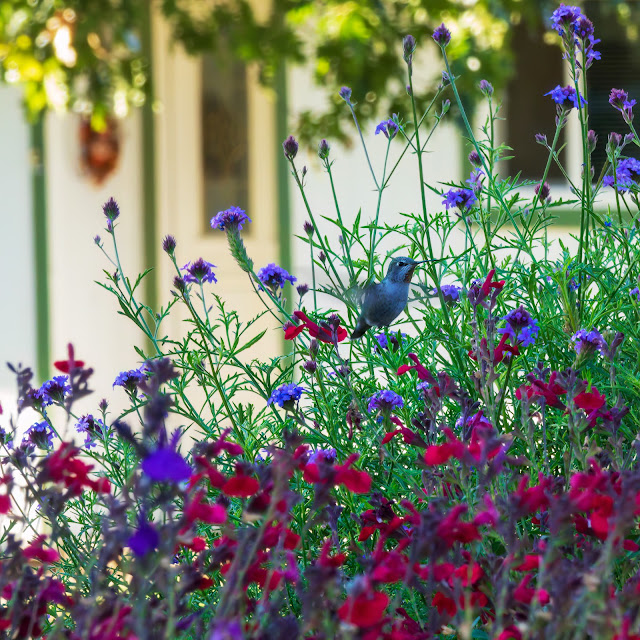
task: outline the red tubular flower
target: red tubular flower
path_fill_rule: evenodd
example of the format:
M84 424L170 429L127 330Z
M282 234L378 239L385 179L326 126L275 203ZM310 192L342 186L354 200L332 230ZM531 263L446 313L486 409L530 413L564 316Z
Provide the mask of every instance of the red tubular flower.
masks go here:
M87 465L76 457L80 451L70 443L62 443L59 448L44 461L43 466L44 479L50 480L56 483L63 482L74 496L79 496L85 487L90 488L97 493L110 493L110 481L105 477L101 477L95 480L89 478L88 474L94 465Z
M525 475L521 480L516 491L511 495L517 499L518 507L528 514L532 514L549 506L549 499L546 492L550 489L553 482L553 478L546 478L541 474L538 475L539 484L535 486L528 488L529 476Z
M491 288L501 291L504 286L505 282L504 280L498 281L492 281L493 275L494 277L496 269L492 269L488 274L481 288L481 290L485 297L489 295Z
M456 614L457 610L457 605L453 599L445 595L439 590L433 597L431 603L438 611L441 615L446 614L452 617Z
M336 568L343 565L347 558L346 554L340 553L330 556L329 553L333 544L330 539L325 541L322 547L320 556L318 559L317 564L322 567L329 568Z
M504 629L496 639L497 640L522 640L522 634L518 628L514 625L510 625Z
M227 480L222 487L222 491L228 496L246 498L254 495L260 489L260 484L257 479L244 474L242 468L237 465L235 475Z
M0 514L6 514L9 512L11 505L10 496L5 494L0 494Z
M414 353L409 353L408 356L414 363L414 365L402 365L398 368L397 373L399 376L404 374L411 370L415 370L420 380L436 385L436 381L430 372L420 362L416 354Z
M606 398L604 394L600 394L594 385L589 393L585 391L575 396L574 403L576 407L584 410L588 415L598 410L604 406L606 402Z
M379 623L382 619L389 602L389 598L385 593L373 591L368 592L364 592L354 597L350 595L338 611L338 616L342 621L358 627L368 627Z
M529 574L525 576L514 590L513 596L516 601L529 605L535 597L542 606L547 605L550 599L548 592L544 589L536 589L528 587L529 582L532 580L533 576Z
M481 536L475 524L460 521L460 515L468 510L466 505L457 505L442 519L437 528L437 535L446 541L448 547L451 548L456 541L464 544L476 540L480 540Z
M301 310L296 310L292 315L303 323L299 325L285 328L285 340L292 340L300 334L304 329L308 330L310 336L326 343L333 343L330 330L320 326L314 322ZM338 326L336 333L338 342L345 340L349 333L342 327Z
M539 568L540 560L540 556L537 554L531 554L525 556L524 560L521 563L511 568L515 571L531 571Z
M465 446L455 435L450 429L446 428L444 430L449 442L439 445L432 445L427 448L424 455L424 460L427 465L432 466L443 464L453 457L460 460L463 456L465 452Z
M43 546L46 539L46 535L40 535L28 546L22 550L23 556L27 559L36 559L46 563L50 563L58 561L60 557L57 551L51 548L45 549Z
M368 473L350 468L353 463L359 458L359 454L353 454L341 465L331 466L327 469L322 469L327 475L323 477L321 473L321 468L315 463L306 464L304 467L303 476L305 481L311 483L321 483L325 484L329 483L333 486L342 484L350 491L361 495L370 491L372 480Z
M534 380L531 385L523 385L516 390L516 398L521 400L524 392L530 400L532 398L543 400L548 406L561 408L565 407L564 403L557 396L567 394L566 390L562 386L555 382L558 372L553 371L550 375L548 384L540 380Z
M184 508L184 516L189 526L197 520L205 523L214 524L223 524L227 518L227 513L225 508L219 504L210 505L204 502L205 490L200 490L194 495L192 500Z
M66 360L55 361L53 364L55 368L63 373L68 374L74 369L84 367L85 362L81 360L75 360L74 354L74 350L73 346L70 342L68 345L68 359Z

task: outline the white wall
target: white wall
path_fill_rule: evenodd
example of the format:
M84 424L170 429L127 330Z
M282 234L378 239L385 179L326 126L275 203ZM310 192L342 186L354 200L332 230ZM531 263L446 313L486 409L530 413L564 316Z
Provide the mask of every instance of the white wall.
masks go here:
M36 358L35 307L34 280L36 276L34 268L31 169L29 130L23 117L20 89L2 86L0 90L0 193L0 236L2 243L0 254L0 272L2 276L2 301L0 309L0 401L7 410L15 396L15 377L6 366L5 362L20 363L34 367ZM37 277L46 277L46 273Z

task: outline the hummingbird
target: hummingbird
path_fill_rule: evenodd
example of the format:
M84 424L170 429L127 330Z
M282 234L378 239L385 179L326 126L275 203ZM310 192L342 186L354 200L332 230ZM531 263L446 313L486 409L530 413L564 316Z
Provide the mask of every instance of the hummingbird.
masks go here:
M410 285L412 276L416 267L428 261L417 261L407 257L394 257L391 261L386 276L381 282L372 284L364 290L361 299L361 313L351 337L352 341L358 339L364 335L368 329L374 326L378 327L389 326L403 311L407 305Z

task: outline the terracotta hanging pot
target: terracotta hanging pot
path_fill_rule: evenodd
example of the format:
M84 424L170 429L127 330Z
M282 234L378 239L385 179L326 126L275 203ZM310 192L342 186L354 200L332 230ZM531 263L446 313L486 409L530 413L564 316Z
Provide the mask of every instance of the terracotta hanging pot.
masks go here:
M92 128L89 119L83 119L80 124L79 132L81 155L81 164L83 169L91 178L96 185L102 185L117 167L120 154L120 135L118 123L115 119L107 118L104 131L97 131Z

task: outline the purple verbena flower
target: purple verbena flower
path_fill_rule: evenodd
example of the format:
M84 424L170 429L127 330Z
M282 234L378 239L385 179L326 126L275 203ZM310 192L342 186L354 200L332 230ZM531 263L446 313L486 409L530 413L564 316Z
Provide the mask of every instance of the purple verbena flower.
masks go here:
M578 108L578 97L575 88L569 85L565 87L558 86L544 95L550 95L555 103L562 109L569 110L572 108ZM580 95L580 103L583 105L587 104L583 96Z
M32 445L42 449L49 449L53 447L53 443L54 433L49 425L45 420L34 424L25 431L22 443L24 445Z
M623 116L624 120L628 123L632 121L634 116L632 110L636 103L635 99L629 101L628 93L621 89L612 88L609 98L609 103L615 108L620 111Z
M138 369L134 369L120 372L117 376L112 386L120 386L130 393L135 393L137 389L137 385L146 378L144 365Z
M403 58L409 67L411 67L413 54L416 48L416 41L414 37L410 34L403 37Z
M182 271L185 271L183 278L185 282L192 283L199 283L201 284L206 282L217 283L217 279L212 269L215 265L201 258L197 260L186 264L182 267Z
M452 284L443 284L440 288L442 292L443 298L446 304L453 305L459 298L460 293L462 290L462 288L456 285ZM437 295L437 289L433 288L431 292L433 295Z
M487 97L491 97L493 95L494 89L491 83L489 83L486 79L482 79L479 83L478 87L483 95Z
M319 449L315 451L310 455L308 459L308 463L312 464L316 464L321 461L328 462L332 463L336 461L337 457L337 452L335 448L328 448L326 449Z
M446 207L447 210L454 207L458 207L461 212L465 213L477 202L477 198L471 189L453 188L448 191L443 193L444 198L442 202Z
M66 376L54 376L52 379L43 383L39 390L39 395L41 399L43 407L53 404L62 404L67 396L73 391L69 383L69 378Z
M539 331L539 327L536 319L532 318L529 312L521 304L520 307L510 312L502 318L507 323L505 328L497 329L500 334L508 334L511 338L513 343L525 347L532 345Z
M339 95L347 104L351 105L351 100L352 90L348 87L344 86L339 90Z
M119 206L112 196L103 206L103 212L110 224L114 221L120 216Z
M578 355L588 355L597 350L604 354L607 345L603 337L600 332L594 329L587 331L583 329L579 329L570 339L575 343L574 347Z
M584 17L579 7L562 4L553 13L551 17L552 26L560 36L564 36L567 32L573 32L577 23L580 18Z
M375 135L378 135L379 133L383 133L387 139L392 140L396 135L398 131L398 126L392 119L384 120L378 124L375 130Z
M152 481L159 482L167 482L178 483L189 479L192 472L191 468L180 454L171 446L167 446L159 448L150 454L142 461L141 468L144 474L148 476Z
M621 159L616 167L615 180L613 175L608 175L603 178L603 185L606 186L616 187L619 192L625 193L634 188L638 188L638 179L640 176L640 161L635 158L630 157Z
M304 387L296 385L295 383L291 383L282 385L273 391L267 402L268 405L275 404L286 409L292 409L294 405L301 397L302 393L306 391Z
M136 556L143 557L158 547L160 540L160 536L152 524L141 518L139 522L139 528L129 537L127 544Z
M403 398L396 393L390 390L382 390L377 392L369 398L368 407L369 412L379 411L385 414L389 414L397 408L402 408L404 405Z
M251 221L243 209L234 206L219 212L212 218L210 224L212 228L222 230L242 230L244 224Z
M374 346L374 351L377 352L381 349L386 351L391 344L392 350L396 350L399 346L398 334L390 334L388 338L385 333L381 333L374 336L378 343L379 344ZM407 337L407 334L403 332L400 332L400 337L403 338Z
M90 413L86 415L82 416L75 426L77 432L85 435L84 446L89 449L96 446L95 439L103 436L106 432L106 428L102 420L94 418Z
M294 276L290 275L286 270L274 263L270 263L258 271L257 276L261 283L273 290L277 290L279 288L283 288L287 280L293 285L297 279Z
M243 632L242 625L238 620L219 620L214 623L211 635L208 640L244 640L245 636Z
M634 288L630 291L630 295L636 299L636 302L640 303L640 288L636 287Z
M289 160L292 160L296 157L299 147L298 143L292 135L289 135L282 144L285 157Z
M451 39L451 32L447 28L443 22L439 27L435 29L432 36L434 40L440 47L445 48L449 43Z
M470 174L470 178L466 182L469 186L472 191L476 196L480 194L482 190L482 182L486 176L484 172L481 168L477 168L472 170Z

